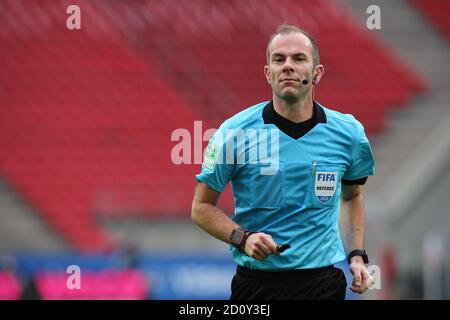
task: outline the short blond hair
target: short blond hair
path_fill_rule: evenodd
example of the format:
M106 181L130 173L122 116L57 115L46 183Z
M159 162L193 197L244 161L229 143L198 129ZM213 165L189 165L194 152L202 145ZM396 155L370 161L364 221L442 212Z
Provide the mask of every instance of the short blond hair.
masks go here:
M314 66L320 64L320 60L319 53L316 41L315 40L308 32L297 27L293 25L285 24L283 24L279 26L274 34L272 34L268 42L266 50L267 61L267 65L269 65L270 60L269 49L271 43L274 38L275 37L280 34L285 35L285 34L296 33L300 33L305 35L310 41L312 45L313 51L313 60Z

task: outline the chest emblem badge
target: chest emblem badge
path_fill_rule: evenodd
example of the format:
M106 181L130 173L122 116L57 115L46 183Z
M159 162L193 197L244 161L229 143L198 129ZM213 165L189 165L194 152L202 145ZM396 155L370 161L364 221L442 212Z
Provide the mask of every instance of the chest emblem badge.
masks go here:
M320 202L324 204L330 200L334 195L336 191L338 176L338 172L332 172L316 171L314 189L315 194L317 198Z

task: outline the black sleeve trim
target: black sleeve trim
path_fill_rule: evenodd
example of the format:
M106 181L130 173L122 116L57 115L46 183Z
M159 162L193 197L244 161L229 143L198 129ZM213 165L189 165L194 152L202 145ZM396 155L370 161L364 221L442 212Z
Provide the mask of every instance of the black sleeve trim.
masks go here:
M363 185L365 184L368 178L369 177L366 177L355 180L346 180L342 179L341 182L342 184L349 185L357 185L355 184Z

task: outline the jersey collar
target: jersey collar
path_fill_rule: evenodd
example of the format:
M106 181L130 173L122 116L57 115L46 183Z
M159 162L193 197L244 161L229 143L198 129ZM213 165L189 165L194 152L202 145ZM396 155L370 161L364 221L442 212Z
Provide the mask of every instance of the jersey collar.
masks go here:
M315 101L313 101L313 114L312 118L302 122L298 123L293 122L283 117L276 112L273 106L273 101L270 101L263 109L263 115L264 124L273 124L286 134L292 138L297 139L301 137L307 133L312 129L319 123L326 123L327 121L325 112L323 108Z

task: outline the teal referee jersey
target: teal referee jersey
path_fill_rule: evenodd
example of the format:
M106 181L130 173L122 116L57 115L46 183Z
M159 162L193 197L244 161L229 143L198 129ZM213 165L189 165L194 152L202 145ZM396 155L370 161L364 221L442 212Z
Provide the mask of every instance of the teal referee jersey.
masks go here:
M301 124L295 124L283 118L274 111L272 102L263 102L242 111L223 123L209 142L200 174L195 179L222 193L227 183L231 183L235 206L233 220L245 229L270 234L277 244L289 243L292 247L279 256L271 255L261 262L248 256L230 245L230 250L236 263L246 268L270 271L317 268L332 265L346 259L338 224L340 204L341 183L362 181L375 173L374 157L363 127L353 116L328 109L314 101L313 118ZM302 135L298 136L289 132L291 127L304 126Z

